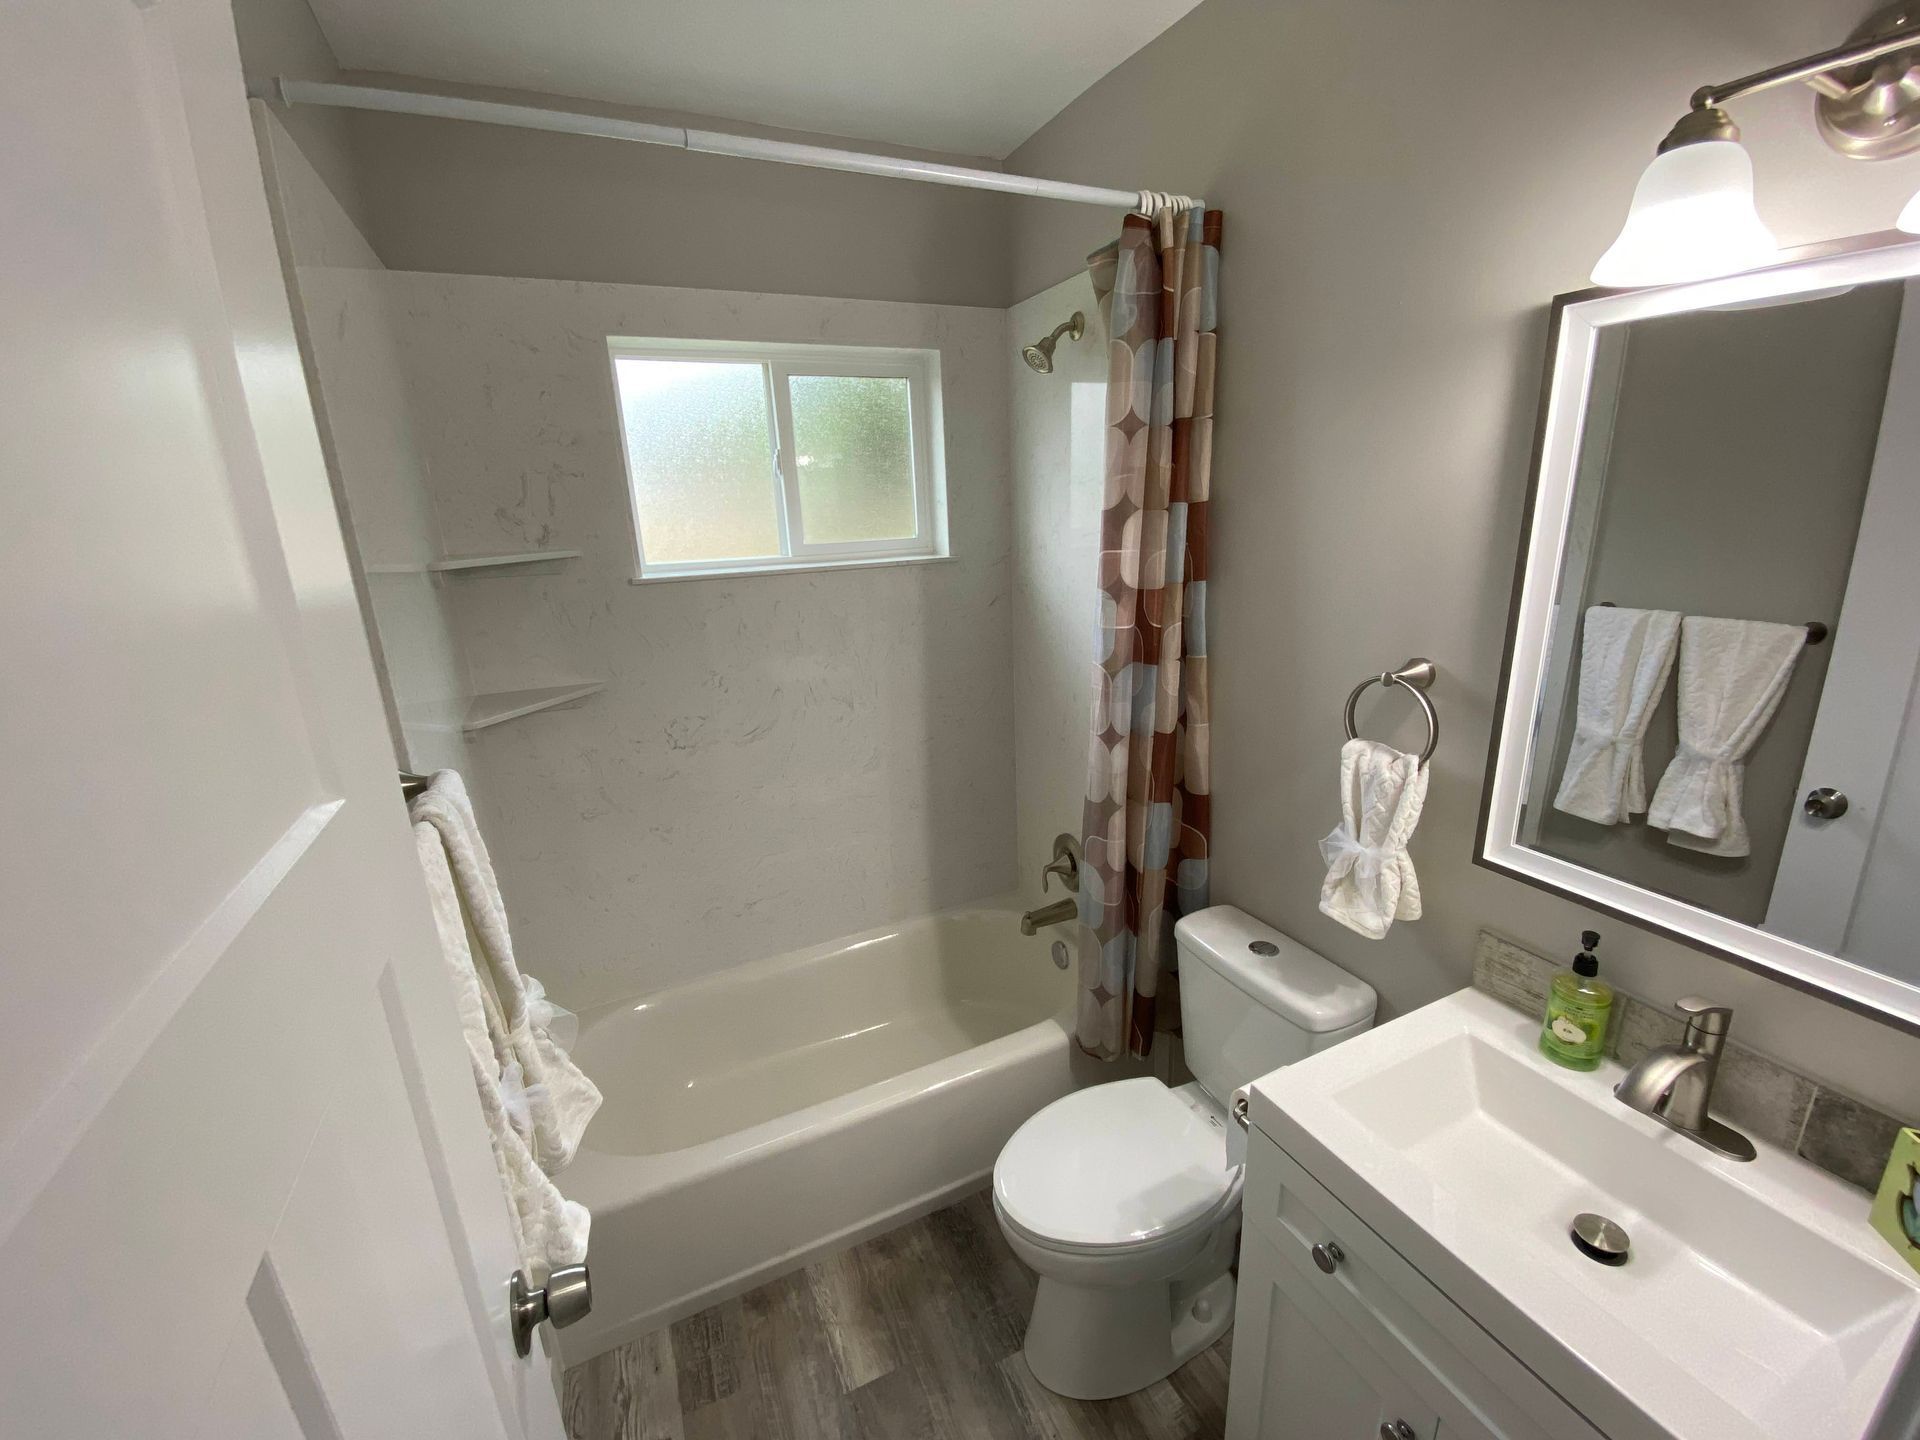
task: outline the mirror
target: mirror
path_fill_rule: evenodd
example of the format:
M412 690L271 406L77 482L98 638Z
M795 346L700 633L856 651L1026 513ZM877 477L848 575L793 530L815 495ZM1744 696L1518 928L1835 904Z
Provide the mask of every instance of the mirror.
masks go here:
M1480 862L1920 1032L1920 361L1920 242L1866 242L1746 275L1668 289L1562 296L1555 317L1479 847Z

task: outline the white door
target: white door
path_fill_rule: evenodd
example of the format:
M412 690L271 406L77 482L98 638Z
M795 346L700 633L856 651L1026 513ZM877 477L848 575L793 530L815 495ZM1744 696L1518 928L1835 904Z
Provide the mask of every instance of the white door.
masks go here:
M0 1275L0 1435L28 1437L556 1440L561 1430L546 1362L515 1362L504 1316L512 1246L410 843L277 266L226 0L35 0L0 7L0 804Z
M1911 708L1920 653L1920 568L1913 559L1914 538L1920 535L1920 282L1908 281L1860 531L1833 640L1834 648L1764 926L1768 931L1892 974L1914 974L1912 937L1920 922L1920 899L1911 882L1919 836L1911 801L1891 803L1916 787L1911 738L1903 745L1903 733L1916 727ZM1807 792L1824 786L1848 796L1847 814L1831 821L1807 816L1801 806Z

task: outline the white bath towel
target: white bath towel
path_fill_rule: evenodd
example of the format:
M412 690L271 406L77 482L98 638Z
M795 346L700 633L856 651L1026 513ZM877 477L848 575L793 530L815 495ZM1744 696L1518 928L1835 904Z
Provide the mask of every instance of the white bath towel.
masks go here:
M1648 808L1643 753L1645 733L1673 666L1681 616L1671 611L1595 606L1585 611L1575 730L1554 807L1601 825L1615 825Z
M1668 830L1670 844L1735 858L1751 853L1744 813L1745 760L1778 707L1806 641L1805 626L1688 615L1683 624L1678 692L1679 748L1656 789L1647 824Z
M510 1221L520 1259L537 1287L553 1269L584 1262L588 1249L590 1214L584 1207L563 1197L535 1158L511 1116L513 1106L503 1083L502 1060L488 1012L499 1012L473 961L467 923L438 829L422 821L413 826L417 854L426 883L443 952L455 990L456 1006L500 1181L507 1198Z
M1340 750L1342 823L1319 843L1321 854L1329 869L1321 891L1319 910L1365 937L1383 938L1395 920L1415 920L1422 914L1418 881L1406 847L1420 817L1428 784L1428 772L1416 757L1375 742L1353 738Z
M504 903L463 782L455 770L436 771L427 789L411 802L410 812L415 822L431 824L441 839L461 907L479 945L485 983L497 1005L497 1047L512 1117L541 1167L549 1175L557 1174L572 1159L586 1125L601 1104L600 1091L569 1058L553 1032L556 1012L538 982L522 976L515 959Z

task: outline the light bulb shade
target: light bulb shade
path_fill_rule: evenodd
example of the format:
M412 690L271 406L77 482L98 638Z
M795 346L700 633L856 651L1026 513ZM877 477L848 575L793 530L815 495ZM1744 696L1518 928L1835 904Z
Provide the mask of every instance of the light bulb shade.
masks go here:
M1920 190L1907 202L1900 213L1896 222L1898 228L1906 233L1920 234Z
M1733 140L1709 140L1676 146L1656 156L1638 182L1623 230L1591 273L1595 284L1611 287L1634 287L1682 283L1725 275L1767 264L1778 258L1778 244L1755 210L1751 160L1742 146Z

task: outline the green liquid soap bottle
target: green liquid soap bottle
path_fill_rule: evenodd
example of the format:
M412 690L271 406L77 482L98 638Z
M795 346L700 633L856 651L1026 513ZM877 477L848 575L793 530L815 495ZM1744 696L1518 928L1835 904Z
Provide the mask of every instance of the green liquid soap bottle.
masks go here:
M1556 973L1552 978L1539 1045L1541 1052L1560 1065L1574 1070L1591 1071L1598 1067L1603 1056L1614 995L1610 987L1597 979L1598 959L1592 952L1601 939L1597 931L1582 932L1582 950L1569 969Z

